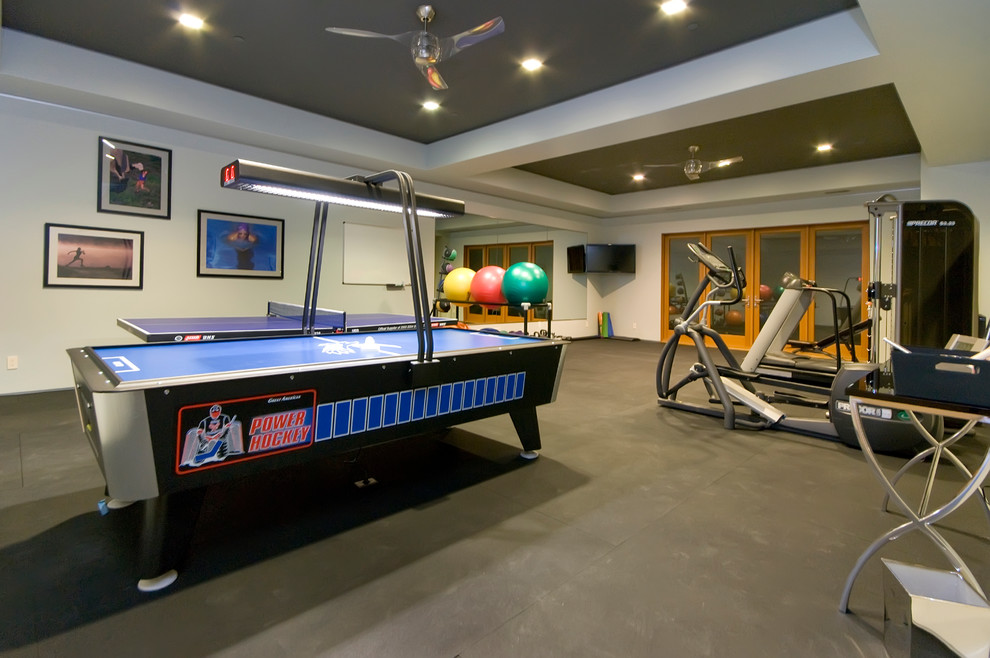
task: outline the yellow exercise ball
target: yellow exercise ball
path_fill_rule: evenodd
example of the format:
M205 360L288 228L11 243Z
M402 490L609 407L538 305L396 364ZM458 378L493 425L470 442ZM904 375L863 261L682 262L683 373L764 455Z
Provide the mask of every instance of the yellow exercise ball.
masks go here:
M470 289L472 281L475 275L475 271L469 268L462 267L453 269L443 280L443 291L447 299L454 302L466 303L470 301Z

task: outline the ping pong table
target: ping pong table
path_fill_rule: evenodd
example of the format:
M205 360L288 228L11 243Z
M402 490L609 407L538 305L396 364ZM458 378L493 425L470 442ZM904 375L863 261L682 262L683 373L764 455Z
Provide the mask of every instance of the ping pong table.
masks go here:
M269 301L266 315L260 316L117 319L117 325L146 342L191 342L315 334L357 333L410 330L415 328L416 318L411 315L383 313L358 314L330 309L316 308L312 330L304 328L304 310L301 305ZM430 321L432 328L457 324L457 318L431 317Z

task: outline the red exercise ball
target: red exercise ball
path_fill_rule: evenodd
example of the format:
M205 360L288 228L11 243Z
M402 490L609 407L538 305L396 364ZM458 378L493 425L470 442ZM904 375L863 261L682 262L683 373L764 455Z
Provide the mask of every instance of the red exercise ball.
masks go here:
M764 284L759 285L759 294L762 301L769 301L772 296L772 290L769 285Z
M470 292L472 300L480 303L503 304L507 301L502 293L502 285L505 273L504 269L498 266L488 266L480 268L471 281Z
M743 313L737 310L731 310L726 314L725 321L728 326L739 326L743 324L744 317Z

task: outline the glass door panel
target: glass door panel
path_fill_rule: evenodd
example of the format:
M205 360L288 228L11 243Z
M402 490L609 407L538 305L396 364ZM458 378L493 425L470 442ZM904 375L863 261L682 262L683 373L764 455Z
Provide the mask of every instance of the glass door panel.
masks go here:
M813 277L819 287L835 289L844 292L849 297L851 308L846 308L842 300L834 313L828 298L819 293L809 315L813 326L814 340L818 341L835 335L837 322L840 331L858 323L865 317L865 298L862 281L868 268L867 233L868 226L865 222L858 225L845 225L838 227L823 227L812 230L813 248ZM862 331L857 338L857 355L865 356L866 332Z
M485 266L485 251L483 247L477 246L467 246L465 249L465 266L476 272ZM479 305L472 305L464 307L464 322L481 323L485 321L484 309Z
M483 316L482 323L500 323L505 321L505 308L500 306L488 307L484 307L477 305L473 305L471 309L479 309ZM502 245L487 246L485 265L505 268L506 248Z
M691 260L691 253L688 248L689 243L703 242L703 235L687 236L679 235L675 237L664 236L663 250L665 265L662 278L662 325L662 337L665 341L670 336L676 320L684 311L689 298L696 288L700 280L701 272L699 265Z
M530 249L527 243L522 245L509 245L506 247L507 251L507 262L503 267L506 269L514 264L522 262L530 262ZM510 308L506 308L506 316L509 321L521 322L523 318L523 314L520 309Z
M708 325L719 332L729 348L747 349L752 341L752 331L748 328L756 323L746 320L754 307L750 298L752 288L750 266L751 259L749 251L751 231L742 233L710 234L710 248L719 258L729 264L728 246L733 249L736 266L746 273L746 285L743 290L743 300L731 305L719 305L710 308ZM712 298L725 300L730 299L736 292L731 287L715 294Z
M756 322L756 330L754 336L762 329L784 289L782 284L786 273L790 273L800 276L808 269L803 257L806 234L804 229L789 229L785 230L757 230L757 259L753 294L755 307L759 311L753 315ZM800 324L790 338L796 339L800 338Z

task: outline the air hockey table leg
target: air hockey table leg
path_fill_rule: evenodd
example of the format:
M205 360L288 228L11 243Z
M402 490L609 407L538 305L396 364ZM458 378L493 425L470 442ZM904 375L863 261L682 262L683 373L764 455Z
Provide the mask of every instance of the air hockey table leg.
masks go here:
M524 449L520 454L523 458L532 460L539 456L538 450L542 447L536 407L532 406L510 411L510 417Z
M144 506L139 553L139 571L141 578L138 583L138 589L147 592L160 590L172 584L177 577L176 567L187 554L206 492L206 487L167 494L143 501Z

